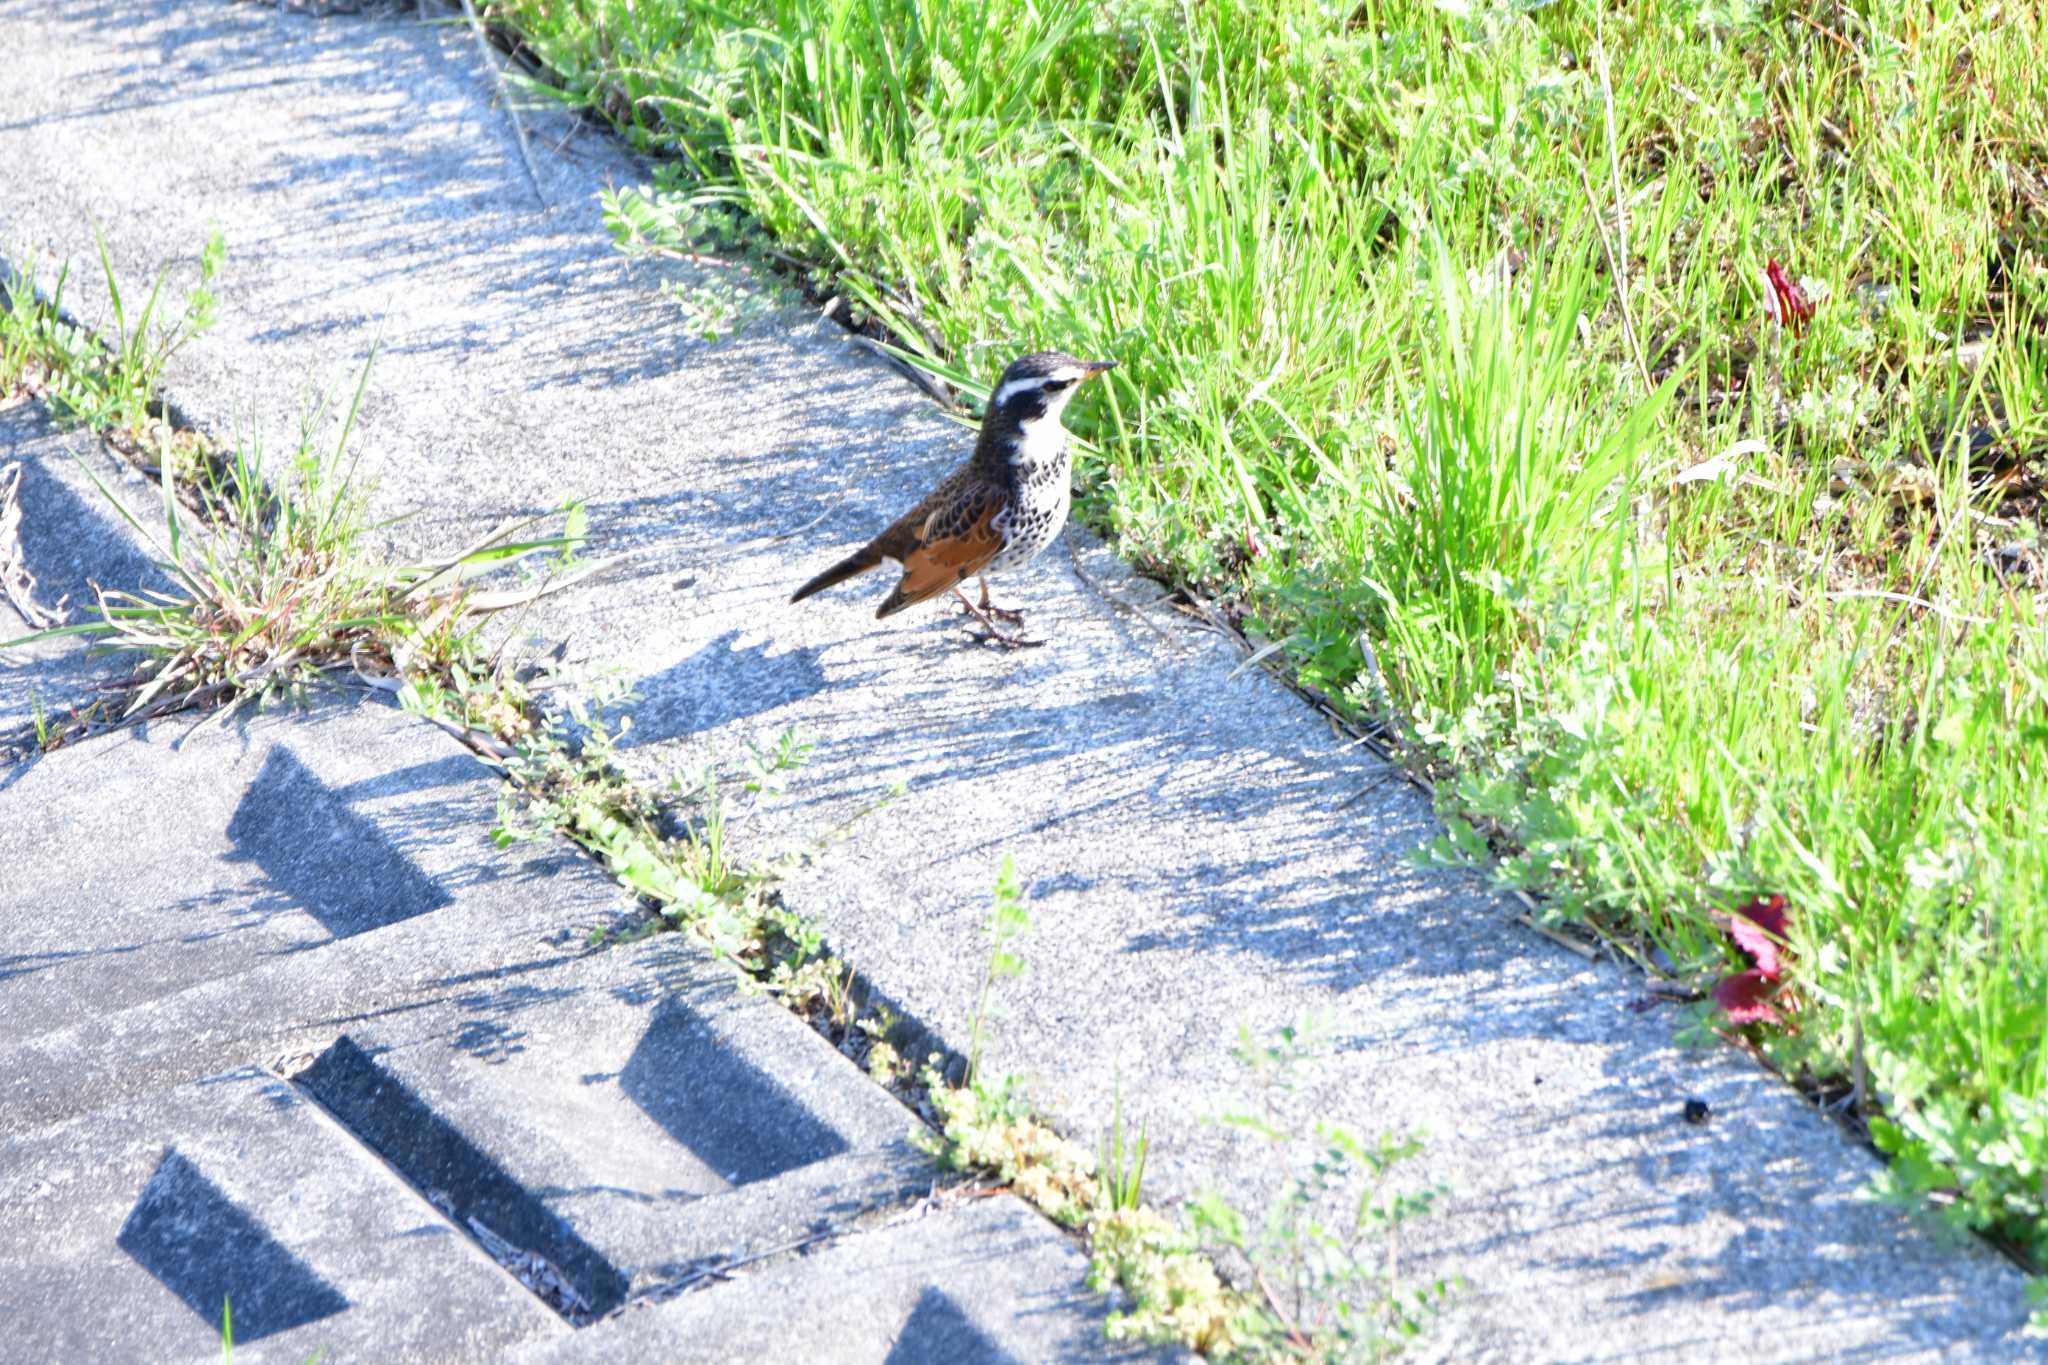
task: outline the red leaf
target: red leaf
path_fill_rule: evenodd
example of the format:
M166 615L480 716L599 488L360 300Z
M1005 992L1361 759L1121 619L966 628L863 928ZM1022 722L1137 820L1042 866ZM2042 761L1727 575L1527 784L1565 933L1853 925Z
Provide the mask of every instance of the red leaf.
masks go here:
M1741 1025L1757 1023L1779 1024L1784 1021L1773 1006L1774 983L1758 969L1727 976L1716 984L1712 994L1714 1001L1723 1009L1730 1024Z
M1764 304L1767 315L1775 322L1790 327L1795 336L1803 335L1807 321L1814 316L1816 306L1776 258L1768 259L1765 270L1766 282Z
M1726 922L1727 929L1737 946L1765 979L1775 981L1781 976L1787 954L1784 946L1789 930L1789 907L1783 895L1759 897L1736 909Z

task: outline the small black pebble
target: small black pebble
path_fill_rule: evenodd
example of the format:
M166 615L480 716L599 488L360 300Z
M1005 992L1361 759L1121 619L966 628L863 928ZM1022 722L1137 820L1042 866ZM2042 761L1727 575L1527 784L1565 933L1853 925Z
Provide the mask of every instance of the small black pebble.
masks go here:
M1711 1116L1710 1106L1705 1100L1695 1097L1686 1099L1683 1108L1683 1116L1686 1122L1697 1125L1706 1123Z

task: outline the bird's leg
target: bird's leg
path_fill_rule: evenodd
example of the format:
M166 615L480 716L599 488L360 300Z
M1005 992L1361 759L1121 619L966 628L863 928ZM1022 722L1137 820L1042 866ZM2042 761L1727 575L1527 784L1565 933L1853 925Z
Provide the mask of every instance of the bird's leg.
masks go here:
M993 615L969 600L956 585L953 589L954 594L966 611L980 621L985 631L973 637L977 643L994 643L1010 649L1042 646L1044 642L1006 633L999 628Z
M979 610L985 617L1020 625L1024 619L1021 610L996 607L992 602L986 577L981 575L978 579L980 586L980 597Z

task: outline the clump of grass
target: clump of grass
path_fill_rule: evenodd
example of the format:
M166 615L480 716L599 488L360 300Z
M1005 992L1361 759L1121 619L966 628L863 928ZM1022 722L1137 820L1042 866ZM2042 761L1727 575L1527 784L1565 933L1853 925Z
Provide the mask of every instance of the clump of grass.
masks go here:
M33 260L17 274L0 282L8 307L0 317L0 391L25 391L46 400L59 420L143 438L160 419L152 409L161 377L175 354L212 327L218 314L214 286L226 259L225 237L217 227L209 235L198 257L198 276L174 318L163 320L170 266L160 271L132 314L97 225L95 238L114 326L104 337L65 318L62 301L69 276L68 263L59 271L52 294L46 298L37 290Z
M93 620L50 628L8 645L70 636L138 657L134 671L63 715L35 717L35 744L46 751L99 732L179 712L210 712L222 720L243 708L301 699L320 681L346 677L395 690L407 683L481 699L465 722L515 732L524 722L517 685L482 644L482 622L604 567L574 562L584 537L581 505L563 506L561 533L527 536L550 517L514 519L437 563L386 565L369 545L365 502L349 445L369 369L367 361L331 447L313 443L326 406L308 414L284 478L272 480L260 447L247 440L227 449L181 435L155 415L155 385L172 355L214 320L213 285L226 251L217 232L202 253L199 283L171 324L159 322L165 275L160 273L140 311L131 318L102 241L101 259L116 326L106 339L63 320L60 291L44 300L27 280L14 280L0 325L0 382L46 399L58 416L131 443L154 441L163 512L160 525L146 525L87 468L109 503L152 548L167 589L96 590ZM477 593L474 578L543 554L555 556L561 571L533 586Z
M209 710L222 720L244 707L302 700L321 681L350 677L396 688L407 676L468 678L490 672L478 631L488 614L523 605L562 580L534 589L474 594L467 580L530 555L572 553L581 537L567 534L521 539L542 517L511 522L441 563L394 567L380 563L366 544L364 507L345 449L356 411L352 401L334 448L320 452L303 443L292 458L293 479L275 484L266 478L261 451L245 443L198 473L208 503L229 509L226 527L187 522L170 465L162 466L163 518L160 536L103 487L108 500L152 546L170 590L99 590L94 620L44 631L28 639L75 636L141 657L136 670L43 737L46 750L105 729L181 712ZM517 715L490 717L497 726L517 727Z
M1783 895L1796 909L1790 985L1805 1006L1788 1027L1741 1037L1822 1089L1848 1083L1903 1197L2048 1260L2039 991L2048 974L2047 732L2048 136L2037 75L2048 19L2038 8L1917 0L1794 11L1749 2L1440 6L1415 0L1064 4L551 3L502 0L487 6L563 100L597 109L680 167L634 222L638 239L683 247L707 205L743 207L772 244L933 372L971 388L1026 344L1119 356L1102 404L1080 411L1082 509L1142 564L1222 599L1225 614L1434 775L1453 834L1446 847L1692 984L1720 976L1734 954L1719 918L1754 896ZM1789 330L1771 265L1815 305Z

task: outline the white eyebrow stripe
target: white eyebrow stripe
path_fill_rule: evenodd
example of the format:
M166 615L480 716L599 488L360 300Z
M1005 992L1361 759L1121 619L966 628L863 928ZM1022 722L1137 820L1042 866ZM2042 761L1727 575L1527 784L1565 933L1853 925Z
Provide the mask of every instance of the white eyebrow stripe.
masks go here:
M1013 397L1021 393L1042 387L1050 381L1045 376L1031 376L1009 381L998 388L991 401L992 406L1002 407Z
M1071 384L1083 377L1083 371L1071 368L1066 368L1049 375L1032 376L1010 381L999 388L991 400L991 406L1003 406L1012 396L1030 389L1046 387L1056 383Z

